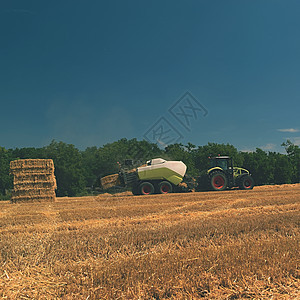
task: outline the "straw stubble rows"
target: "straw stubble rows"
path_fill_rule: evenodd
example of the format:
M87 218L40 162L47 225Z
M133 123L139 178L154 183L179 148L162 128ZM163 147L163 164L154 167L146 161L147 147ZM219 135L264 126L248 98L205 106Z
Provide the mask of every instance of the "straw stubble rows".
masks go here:
M19 299L23 297L31 299L118 299L230 299L247 298L266 299L272 297L276 299L295 299L299 296L299 213L300 185L283 186L257 187L250 191L235 191L142 196L132 196L129 192L113 196L106 194L95 197L69 198L58 198L53 203L21 203L17 204L1 203L0 224L1 235L0 248L1 254L0 267L0 295L9 299Z

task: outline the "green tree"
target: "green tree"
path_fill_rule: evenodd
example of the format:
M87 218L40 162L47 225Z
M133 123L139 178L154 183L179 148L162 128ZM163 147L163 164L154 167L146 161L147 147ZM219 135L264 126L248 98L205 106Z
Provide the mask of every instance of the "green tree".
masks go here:
M50 158L53 159L55 167L55 174L57 181L57 196L74 196L79 195L85 192L86 182L84 176L84 170L82 161L82 157L80 152L74 145L61 142L52 141L50 145L44 148L46 158Z
M297 183L300 182L300 148L299 146L294 144L289 140L288 140L284 143L282 143L282 146L285 147L289 160L292 166L292 181L293 183Z
M45 152L43 148L40 148L28 147L26 148L16 148L12 150L13 159L32 159L45 158Z
M292 175L293 169L293 167L290 161L287 156L279 153L276 153L276 161L274 171L274 183L278 184L282 184L286 183L288 184L292 182L292 178L293 174Z
M86 181L88 187L92 187L96 185L96 181L98 172L97 170L99 169L98 166L98 148L95 146L91 147L87 147L85 151L82 151L82 160L83 164L85 181Z
M0 195L5 196L8 190L12 189L13 185L12 178L9 173L10 162L12 159L12 155L11 151L4 149L6 148L0 147Z
M268 155L268 153L259 148L257 148L255 152L246 153L242 153L242 154L244 158L244 162L243 166L250 171L254 179L256 185L260 185L274 183L274 160L272 156Z

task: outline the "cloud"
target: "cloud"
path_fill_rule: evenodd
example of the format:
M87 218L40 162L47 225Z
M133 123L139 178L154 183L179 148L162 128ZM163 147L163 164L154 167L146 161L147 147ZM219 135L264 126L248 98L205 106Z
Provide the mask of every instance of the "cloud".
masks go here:
M247 153L255 152L255 149L253 148L244 148L239 151L241 152L249 152Z
M263 146L261 146L261 149L266 151L270 151L275 149L276 147L276 145L271 143L269 143Z
M289 129L279 129L276 131L284 132L295 133L300 131L299 129L291 128L287 128Z

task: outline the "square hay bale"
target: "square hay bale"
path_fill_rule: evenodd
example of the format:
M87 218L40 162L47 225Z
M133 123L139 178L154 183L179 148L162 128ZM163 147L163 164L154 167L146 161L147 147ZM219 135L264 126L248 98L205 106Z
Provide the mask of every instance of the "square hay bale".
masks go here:
M27 196L16 196L12 197L11 203L27 202L31 202L29 203L36 202L54 202L56 197L54 192L54 195L50 196L52 195L43 196L45 195Z
M55 197L56 181L54 173L54 165L52 159L24 159L10 162L10 171L14 177L14 187L11 200L13 202L35 201L39 202L44 201L54 201Z
M12 161L10 163L10 169L12 173L20 171L21 172L31 172L31 170L41 170L46 171L46 170L50 171L54 171L54 164L52 159L22 159L18 160Z

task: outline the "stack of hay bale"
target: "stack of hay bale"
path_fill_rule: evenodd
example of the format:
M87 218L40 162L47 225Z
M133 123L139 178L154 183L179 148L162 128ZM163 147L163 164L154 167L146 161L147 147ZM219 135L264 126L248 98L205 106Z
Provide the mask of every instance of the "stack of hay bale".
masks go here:
M34 202L50 201L54 201L55 197L56 181L54 173L54 165L52 159L24 159L20 160L11 161L10 166L10 170L14 177L13 184L14 182L14 188L12 193L11 202L29 201Z

